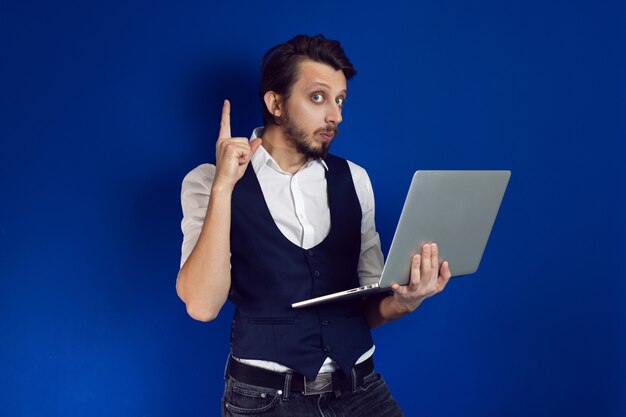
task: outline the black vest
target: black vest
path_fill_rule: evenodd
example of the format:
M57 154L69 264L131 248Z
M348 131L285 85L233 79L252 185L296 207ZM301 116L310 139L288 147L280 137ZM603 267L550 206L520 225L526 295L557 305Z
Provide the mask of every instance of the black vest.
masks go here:
M298 309L291 308L291 303L359 286L357 270L361 244L360 231L362 212L347 161L329 154L325 160L328 167L326 174L328 201L330 209L331 227L328 236L316 246L306 250L294 244L285 237L274 222L251 164L236 185L232 194L231 247L231 272L232 282L229 298L236 306L232 327L231 339L233 354L240 358L268 360L283 364L313 379L327 356L336 361L344 372L348 373L360 356L373 345L360 298Z

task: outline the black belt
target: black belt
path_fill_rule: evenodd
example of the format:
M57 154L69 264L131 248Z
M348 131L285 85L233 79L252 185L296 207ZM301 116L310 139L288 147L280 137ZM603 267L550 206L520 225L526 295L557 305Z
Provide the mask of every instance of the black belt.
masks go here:
M341 393L350 392L357 386L362 384L365 376L370 375L374 370L373 358L371 356L367 360L354 366L350 375L346 375L340 370L330 373L319 373L315 380L309 380L304 375L297 373L284 373L276 372L252 366L239 362L231 357L229 363L229 374L236 380L247 384L269 388L280 389L288 389L293 392L301 392L305 395L314 395L329 392ZM290 387L286 387L286 377L291 374Z

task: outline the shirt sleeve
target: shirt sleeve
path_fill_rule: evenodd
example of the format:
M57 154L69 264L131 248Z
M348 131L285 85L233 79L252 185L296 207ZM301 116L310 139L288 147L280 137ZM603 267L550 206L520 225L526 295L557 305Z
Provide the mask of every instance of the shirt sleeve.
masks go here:
M375 225L375 207L374 196L371 182L367 173L363 168L349 161L348 161L357 195L362 209L361 234L361 247L358 265L358 272L360 285L367 285L376 283L379 279L384 265L384 259L381 248L380 238Z
M207 212L211 189L215 174L215 166L211 164L202 164L191 171L184 177L181 188L181 203L183 215L181 223L181 228L183 235L183 239L181 253L180 267L182 267L197 243Z

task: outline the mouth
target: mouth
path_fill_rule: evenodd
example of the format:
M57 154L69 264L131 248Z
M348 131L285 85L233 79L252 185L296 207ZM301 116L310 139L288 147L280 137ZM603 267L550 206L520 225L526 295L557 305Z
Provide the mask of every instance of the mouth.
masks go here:
M330 131L331 132L323 132L319 134L322 138L324 141L329 142L333 139L334 135L334 132Z

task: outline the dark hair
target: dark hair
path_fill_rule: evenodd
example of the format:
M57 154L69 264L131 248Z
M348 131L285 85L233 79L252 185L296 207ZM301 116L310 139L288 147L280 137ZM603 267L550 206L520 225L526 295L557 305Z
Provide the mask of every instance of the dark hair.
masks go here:
M269 91L273 91L282 96L285 101L290 97L292 87L296 80L298 65L301 61L307 59L326 64L337 70L342 70L347 80L351 79L356 75L356 71L345 54L339 42L335 40L328 40L321 33L313 37L305 35L298 35L286 42L276 45L266 52L261 62L261 69L259 91L264 125L273 124L278 124L274 116L267 110L264 100L264 95Z

